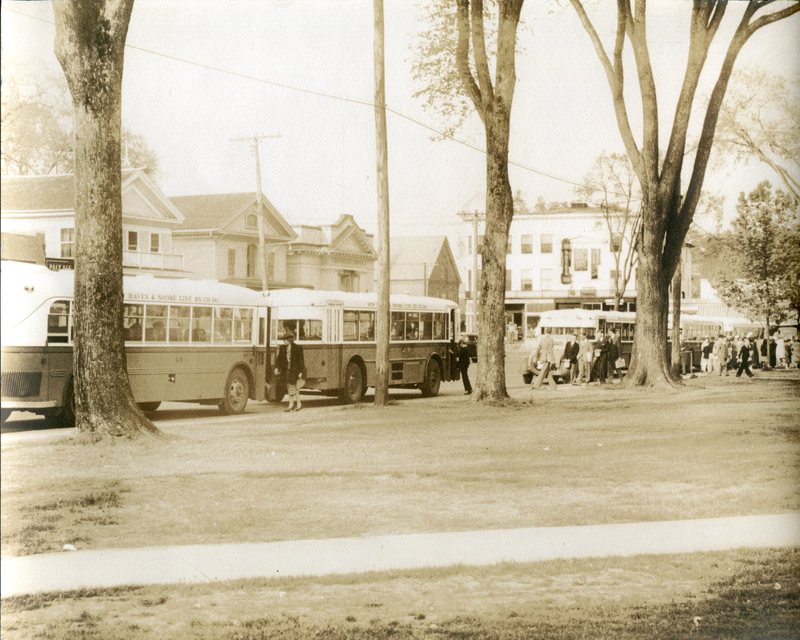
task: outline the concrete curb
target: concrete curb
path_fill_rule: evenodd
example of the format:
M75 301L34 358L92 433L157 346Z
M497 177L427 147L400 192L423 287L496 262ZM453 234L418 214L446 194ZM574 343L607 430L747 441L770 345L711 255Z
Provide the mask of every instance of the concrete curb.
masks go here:
M198 583L251 578L330 575L462 565L480 566L507 562L524 563L555 559L688 553L731 549L800 546L800 513L656 522L397 535L237 544L197 545L127 549L92 550L3 558L0 593L5 597L30 593L128 585L175 583Z

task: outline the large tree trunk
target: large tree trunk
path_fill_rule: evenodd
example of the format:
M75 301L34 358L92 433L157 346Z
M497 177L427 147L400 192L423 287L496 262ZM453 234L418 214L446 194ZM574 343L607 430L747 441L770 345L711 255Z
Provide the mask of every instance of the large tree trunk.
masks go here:
M143 432L159 433L134 402L127 375L123 330L121 163L120 154L121 92L124 46L133 0L98 2L70 2L62 0L54 4L56 23L56 53L66 76L72 95L75 121L75 186L76 240L74 308L73 313L74 335L73 376L77 427L97 439L107 436L133 437Z
M637 305L635 335L629 368L623 383L627 386L648 386L667 387L672 386L676 383L669 370L667 355L667 335L669 304L669 286L671 275L665 272L661 262L663 233L648 233L648 226L644 226L644 231L640 247L637 272ZM650 218L654 218L656 212L652 211L650 216L645 215L645 222Z
M510 127L510 111L499 101L487 116L485 129L487 142L486 179L487 188L485 237L482 252L481 294L478 325L481 333L478 345L478 370L473 398L478 401L483 399L500 400L508 397L505 381L505 347L504 343L505 325L505 276L508 235L513 212L513 196L508 174L508 150Z

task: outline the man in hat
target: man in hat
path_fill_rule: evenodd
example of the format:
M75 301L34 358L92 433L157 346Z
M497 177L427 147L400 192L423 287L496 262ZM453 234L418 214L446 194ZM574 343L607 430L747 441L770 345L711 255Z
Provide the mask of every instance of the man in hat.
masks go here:
M286 331L282 337L284 344L279 347L275 365L274 373L280 380L286 384L289 397L288 407L285 412L298 411L302 408L298 389L304 385L305 366L302 347L294 342L295 337L293 331Z

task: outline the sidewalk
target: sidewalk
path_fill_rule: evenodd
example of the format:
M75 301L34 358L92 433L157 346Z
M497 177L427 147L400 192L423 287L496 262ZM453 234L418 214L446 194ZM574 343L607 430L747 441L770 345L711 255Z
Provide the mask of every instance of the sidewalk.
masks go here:
M638 523L417 534L240 544L199 545L78 551L3 558L0 588L3 597L29 593L110 586L173 583L199 583L250 578L328 575L466 565L480 566L506 562L526 563L553 559L686 553L747 548L800 546L800 513Z

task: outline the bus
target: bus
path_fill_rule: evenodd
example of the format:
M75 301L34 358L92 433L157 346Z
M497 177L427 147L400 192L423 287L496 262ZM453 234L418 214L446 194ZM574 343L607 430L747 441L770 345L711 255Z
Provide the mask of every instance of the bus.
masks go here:
M249 399L263 400L268 361L269 304L258 291L210 280L170 279L139 275L124 277L124 327L128 376L134 399L144 411L155 411L164 400L218 405L224 414L243 413ZM72 305L74 270L51 271L43 266L3 261L0 268L2 304L2 421L6 420L12 411L25 411L43 415L50 424L74 424Z
M377 307L377 294L303 289L281 289L264 294L272 309L272 327L273 347L277 348L281 336L287 331L294 331L296 343L303 346L306 375L304 390L317 390L321 395L339 396L344 403L357 403L362 399L368 387L375 387L376 363L375 318ZM426 396L437 396L442 381L456 379L450 351L450 344L459 325L458 307L455 302L439 298L393 295L391 299L390 372L390 386L396 388L417 388ZM270 386L269 399L278 403L286 393L285 386L274 380Z
M569 371L563 358L564 347L567 341L576 339L583 332L592 342L599 332L607 333L613 329L619 338L620 356L625 362L623 369L627 369L630 363L635 327L636 313L626 312L579 309L544 310L540 315L539 323L535 331L536 337L540 336L543 328L549 328L555 344L554 353L560 364L554 374L556 378L569 378ZM681 327L684 344L684 352L692 368L699 367L701 356L701 346L704 339L717 336L724 327L722 320L715 318L683 314L681 318ZM523 375L527 369L527 357L521 367ZM668 319L668 328L672 327L671 315Z

